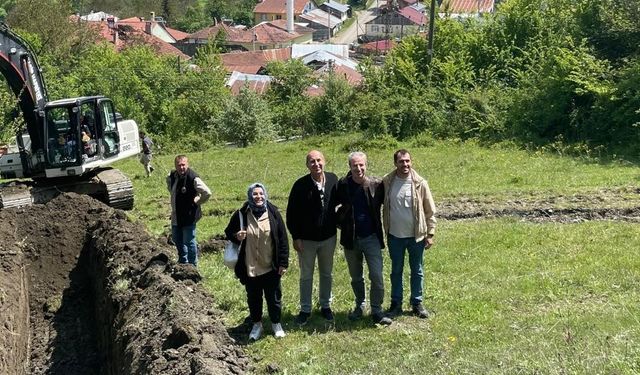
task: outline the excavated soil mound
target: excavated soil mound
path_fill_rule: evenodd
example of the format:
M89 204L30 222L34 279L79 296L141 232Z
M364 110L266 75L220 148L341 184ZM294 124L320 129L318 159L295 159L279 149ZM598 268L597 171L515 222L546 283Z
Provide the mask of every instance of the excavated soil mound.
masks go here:
M212 297L207 294L199 283L201 277L196 269L189 265L177 265L169 259L173 250L147 234L142 226L129 222L122 211L114 210L88 197L75 194L64 194L47 204L0 211L0 353L0 374L234 374L246 372L249 362L242 349L236 346L219 320L220 314L214 310Z

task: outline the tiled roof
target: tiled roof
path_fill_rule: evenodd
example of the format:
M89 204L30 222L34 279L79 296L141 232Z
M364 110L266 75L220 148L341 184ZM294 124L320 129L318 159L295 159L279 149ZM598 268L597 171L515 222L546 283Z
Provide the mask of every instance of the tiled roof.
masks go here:
M177 41L182 39L188 36L190 34L179 30L173 29L165 26L165 28L170 35Z
M376 41L363 44L357 47L360 49L371 51L387 51L394 47L396 43L391 40L378 40L380 41Z
M264 22L255 26L251 29L248 32L255 36L256 41L263 44L284 43L289 42L299 37L304 34L312 34L313 30L309 28L297 25L294 28L294 33L290 33L286 31L286 25L284 28L277 26L279 23L268 22Z
M401 14L406 18L418 25L423 26L427 24L427 19L424 13L419 11L414 8L414 6L408 6L399 10L400 15Z
M226 41L232 42L249 43L253 41L253 33L249 32L248 30L236 28L221 23L216 25L205 28L198 31L189 35L185 39L192 39L207 40L211 38L215 38L221 30L226 34Z
M254 8L254 13L277 14L286 14L286 0L265 0L258 3ZM294 14L302 14L309 0L294 0Z
M128 46L140 44L149 46L158 53L164 55L173 55L185 60L191 59L190 57L183 53L178 49L172 45L156 37L134 28L127 30L125 28L111 29L108 26L107 22L87 22L90 26L95 28L101 37L111 43L114 43L114 33L118 31L118 37L115 43L115 47L118 51Z
M492 12L494 9L494 0L446 0L440 5L440 9L443 13L445 11L452 14L461 14L484 13Z
M314 29L295 23L294 24L294 32L299 33L297 34L313 33ZM277 20L269 21L268 23L285 31L287 31L287 20L285 19L279 19L281 20Z
M285 61L291 58L291 48L281 48L279 49L271 49L258 51L244 52L240 52L220 54L221 60L227 71L237 71L250 74L257 73L261 68L266 67L267 63L271 61Z

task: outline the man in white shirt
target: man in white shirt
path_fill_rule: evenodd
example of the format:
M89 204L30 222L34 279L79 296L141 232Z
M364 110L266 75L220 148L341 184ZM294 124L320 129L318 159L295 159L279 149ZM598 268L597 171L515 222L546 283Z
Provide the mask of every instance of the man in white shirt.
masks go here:
M434 242L433 238L436 224L435 213L435 205L427 181L416 173L412 168L411 157L407 150L402 149L394 152L394 160L395 170L386 175L383 179L385 195L383 206L383 218L391 262L391 304L388 312L389 316L394 317L402 314L403 284L403 271L405 252L408 253L411 273L410 280L410 302L413 314L421 318L427 318L428 314L423 304L423 258L424 250L430 248Z

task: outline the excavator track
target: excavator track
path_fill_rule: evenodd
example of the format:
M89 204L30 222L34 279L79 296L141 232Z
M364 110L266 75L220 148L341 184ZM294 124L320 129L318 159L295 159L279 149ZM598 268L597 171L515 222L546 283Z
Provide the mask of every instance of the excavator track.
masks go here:
M7 184L2 184L0 187L0 209L4 208L19 207L31 205L33 202L30 186L24 183L11 182Z
M115 169L106 169L99 172L96 176L104 187L105 191L104 193L103 202L112 207L125 210L131 210L133 207L134 198L133 193L133 186L131 180L119 170Z
M129 210L133 208L134 199L132 181L118 169L106 168L81 177L73 181L56 181L44 180L39 183L29 182L12 182L0 185L0 209L26 206L34 204L43 204L53 199L62 192L72 192L89 195L114 208Z

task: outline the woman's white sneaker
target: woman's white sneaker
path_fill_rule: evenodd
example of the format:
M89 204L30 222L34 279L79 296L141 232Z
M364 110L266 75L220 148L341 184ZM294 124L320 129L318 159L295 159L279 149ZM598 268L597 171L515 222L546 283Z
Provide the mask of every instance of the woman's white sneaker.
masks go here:
M280 323L276 323L271 325L274 333L274 336L277 338L282 338L286 336L286 334L283 329Z
M250 333L249 338L250 341L254 341L258 340L261 336L263 331L263 327L261 322L257 322L259 323L254 323L252 329Z

